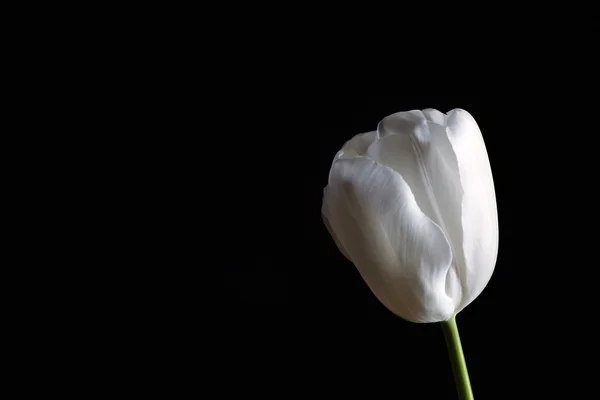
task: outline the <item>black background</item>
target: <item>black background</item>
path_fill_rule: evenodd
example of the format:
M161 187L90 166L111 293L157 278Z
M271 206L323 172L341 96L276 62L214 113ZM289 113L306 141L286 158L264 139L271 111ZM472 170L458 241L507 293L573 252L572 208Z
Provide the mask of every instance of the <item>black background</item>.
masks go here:
M242 155L244 172L253 177L239 195L243 201L243 221L237 221L235 250L226 256L228 260L219 312L225 346L221 348L226 363L222 370L249 393L275 393L283 398L298 396L360 396L364 398L453 399L457 396L440 324L413 324L394 316L371 293L352 264L341 255L323 224L320 212L322 193L333 156L351 136L375 129L380 119L395 112L433 107L443 112L462 107L472 114L480 126L487 148L495 182L500 228L499 253L494 275L483 293L456 317L476 399L537 398L576 390L586 383L589 370L566 361L586 354L576 349L589 330L580 324L590 316L583 306L593 294L583 288L588 283L573 271L590 267L584 252L572 250L583 248L585 235L573 233L587 220L576 207L583 207L584 190L574 172L582 168L580 142L565 139L576 118L561 105L555 103L556 111L541 107L539 99L516 94L503 100L493 96L370 96L322 94L307 101L292 101L286 98L248 116L247 124L265 127L264 134L247 137L248 154Z

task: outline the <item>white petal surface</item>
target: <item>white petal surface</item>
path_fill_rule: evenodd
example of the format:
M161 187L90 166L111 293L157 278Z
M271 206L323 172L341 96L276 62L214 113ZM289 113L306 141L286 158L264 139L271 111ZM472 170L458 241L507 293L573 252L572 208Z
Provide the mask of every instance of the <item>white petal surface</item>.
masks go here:
M424 115L428 120L433 122L441 126L446 126L446 114L443 113L435 109L429 108L422 111Z
M342 148L337 154L334 160L338 158L345 157L352 157L365 154L369 146L375 141L379 138L377 131L365 132L367 133L358 134L346 142Z
M388 309L405 319L414 322L436 322L449 319L453 314L457 305L445 293L446 278L450 268L452 257L450 247L442 230L421 211L409 186L399 173L366 157L340 158L334 162L330 176L329 186L325 187L322 212L332 231L336 231L336 241L342 244L340 250L346 252L371 290Z
M463 247L466 262L461 273L464 295L457 312L461 310L473 301L483 290L491 278L495 266L498 249L498 220L494 187L492 174L486 148L479 128L475 120L466 110L456 109L448 113L447 121L448 127L448 136L458 160L461 184L464 194L462 209Z
M378 126L379 133L382 138L371 145L367 152L369 156L381 163L390 167L399 173L409 185L422 211L444 231L451 245L453 256L452 267L446 281L446 294L453 299L457 308L462 298L460 274L465 262L462 241L463 237L461 217L463 195L456 156L446 134L445 127L426 119L420 111L393 114L383 119ZM430 117L444 124L439 112L429 112Z
M364 133L358 134L353 137L345 143L335 156L332 163L332 168L335 161L341 158L346 158L364 155L371 144L376 141L379 137L378 131L371 131ZM331 179L331 169L330 174L329 179Z
M325 215L325 211L323 211L323 216L324 223L328 231L332 237L336 245L342 254L350 261L352 261L351 257L345 249L343 244L342 243L337 237L336 232L332 229L331 225ZM323 210L324 210L325 206L324 204L323 206ZM329 210L326 214L330 214Z

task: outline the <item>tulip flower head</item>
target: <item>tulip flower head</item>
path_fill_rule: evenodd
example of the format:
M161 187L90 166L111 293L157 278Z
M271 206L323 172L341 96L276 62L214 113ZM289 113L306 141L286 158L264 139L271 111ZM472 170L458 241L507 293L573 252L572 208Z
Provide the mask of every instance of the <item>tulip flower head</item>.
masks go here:
M346 142L334 158L324 192L322 208L323 219L339 250L353 263L372 292L391 312L411 322L428 323L446 321L470 304L483 290L492 276L498 252L498 222L494 183L485 144L476 120L465 110L455 109L445 114L433 109L426 109L395 113L383 118L374 131L357 135Z

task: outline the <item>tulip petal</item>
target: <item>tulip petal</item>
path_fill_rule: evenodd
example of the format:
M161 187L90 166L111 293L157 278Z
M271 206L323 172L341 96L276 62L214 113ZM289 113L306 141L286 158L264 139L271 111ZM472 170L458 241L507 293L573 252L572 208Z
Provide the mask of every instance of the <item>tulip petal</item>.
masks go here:
M380 138L382 138L388 135L397 134L400 132L410 132L423 123L424 117L422 110L410 110L412 111L399 112L388 116L382 119L378 124L377 131Z
M441 126L446 126L446 114L443 113L435 109L429 108L422 111L424 115L427 119L428 120L437 124Z
M335 241L341 243L341 249L354 264L373 293L388 309L404 319L414 322L437 322L451 318L456 307L455 302L445 294L445 284L452 260L451 249L444 233L440 227L422 212L409 186L399 173L367 157L340 158L333 164L329 183L324 192L322 213L331 231L336 231Z
M345 249L343 243L340 241L332 228L330 223L325 214L327 213L323 212L323 220L327 230L332 237L337 247L344 256L350 261L352 261L348 253Z
M462 300L457 311L461 310L473 301L483 290L491 278L495 266L498 249L498 221L495 192L490 164L485 145L481 132L475 120L466 110L456 109L449 112L447 117L448 131L448 137L458 160L461 184L464 194L462 207L463 247L465 258L464 270L460 272L465 295Z
M341 149L334 158L334 160L343 157L353 157L359 155L364 155L371 144L379 138L377 130L369 132L358 134L353 137L344 144Z
M463 236L461 219L463 194L459 174L457 158L446 134L445 127L426 119L424 115L413 111L394 114L383 119L378 127L381 138L370 146L367 152L368 156L398 172L405 180L411 189L421 210L444 231L450 243L453 255L452 266L446 282L446 294L453 299L458 307L462 296L460 273L465 262L462 242ZM429 111L429 116L443 123L438 114Z
M332 162L332 166L338 159L351 157L360 156L364 155L367 151L368 147L380 137L377 131L371 131L364 133L358 134L353 137L345 143L335 156ZM330 173L331 176L331 170Z

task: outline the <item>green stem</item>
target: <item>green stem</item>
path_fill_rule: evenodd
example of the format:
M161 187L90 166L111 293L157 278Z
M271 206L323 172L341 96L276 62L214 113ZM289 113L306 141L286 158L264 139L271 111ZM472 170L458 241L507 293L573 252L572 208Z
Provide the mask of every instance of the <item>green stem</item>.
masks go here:
M461 400L474 400L466 364L463 352L455 317L454 315L451 319L441 322L451 362L459 398Z

